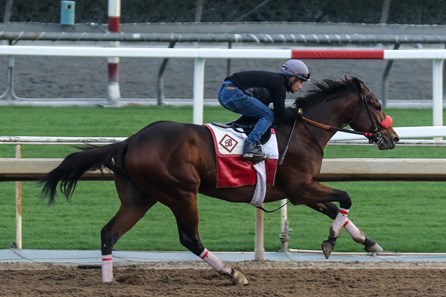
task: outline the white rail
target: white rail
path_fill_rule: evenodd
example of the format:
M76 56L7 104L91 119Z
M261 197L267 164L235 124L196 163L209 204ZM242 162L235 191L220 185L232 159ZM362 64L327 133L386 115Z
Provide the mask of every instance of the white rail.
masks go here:
M443 66L446 55L446 49L394 50L368 49L345 49L341 50L323 49L238 49L216 48L144 48L117 47L55 46L0 46L0 55L15 56L49 56L82 57L119 57L142 58L195 58L194 75L194 84L193 123L203 124L203 106L205 59L288 59L292 58L301 59L382 59L388 60L409 59L433 60L433 69L432 73L433 81L432 85L433 95L433 126L443 126Z

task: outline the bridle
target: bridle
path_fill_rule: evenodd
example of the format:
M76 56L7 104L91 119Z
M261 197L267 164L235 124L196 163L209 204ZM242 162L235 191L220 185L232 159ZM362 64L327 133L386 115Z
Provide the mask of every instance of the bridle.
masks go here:
M373 117L371 112L370 107L367 101L367 97L371 94L370 88L365 95L360 92L358 92L361 100L365 105L371 122L373 127L374 127L373 132L355 131L356 130L346 129L341 127L337 127L325 124L315 121L303 116L303 111L301 108L298 110L300 117L305 123L327 130L341 131L342 132L359 135L362 135L369 139L369 143L374 144L380 144L383 140L382 134L380 132L377 124ZM379 126L386 128L390 127L393 121L391 117L386 115L386 116L379 124ZM347 125L355 121L357 117L354 117Z

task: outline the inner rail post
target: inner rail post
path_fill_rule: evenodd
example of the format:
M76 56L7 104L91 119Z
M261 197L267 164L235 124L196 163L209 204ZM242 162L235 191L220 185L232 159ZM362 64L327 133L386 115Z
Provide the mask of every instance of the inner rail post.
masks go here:
M433 126L443 126L443 71L444 59L433 59L432 69L433 73L433 82L432 86L433 94L432 93L433 99ZM440 140L443 138L436 138L436 140Z
M22 249L22 182L17 180L16 185L16 240L13 246L18 249ZM16 147L16 153L15 157L19 160L22 156L22 149L21 144L17 144Z

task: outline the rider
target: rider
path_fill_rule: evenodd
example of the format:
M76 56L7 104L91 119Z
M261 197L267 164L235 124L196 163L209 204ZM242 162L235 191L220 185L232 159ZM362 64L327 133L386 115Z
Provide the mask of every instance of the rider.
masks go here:
M262 136L272 124L275 116L280 119L285 120L296 118L297 114L290 110L285 108L286 92L294 93L302 88L302 83L309 80L310 74L306 65L300 60L293 59L287 61L282 65L280 73L276 72L260 71L246 71L238 72L226 77L218 92L218 99L220 104L227 109L245 116L257 119L256 125L245 141L243 149L243 157L246 159L257 160L264 159L265 155L262 150L260 144L260 139ZM250 95L248 89L257 88L266 89L270 96L262 96L262 98L256 98ZM271 102L274 107L274 112L268 107Z

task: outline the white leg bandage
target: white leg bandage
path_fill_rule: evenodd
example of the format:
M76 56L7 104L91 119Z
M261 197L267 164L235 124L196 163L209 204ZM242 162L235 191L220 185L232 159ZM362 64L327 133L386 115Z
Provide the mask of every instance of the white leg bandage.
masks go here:
M337 237L338 237L344 225L348 218L347 218L349 210L347 209L340 208L336 217L332 224L332 230L333 234L331 234L332 236Z
M344 226L347 231L356 242L360 242L363 243L365 240L365 235L349 220L347 220Z
M102 258L102 282L105 283L111 283L113 280L113 269L112 256L111 254L109 255L103 255Z
M226 274L230 274L232 269L228 266L223 263L219 258L205 248L203 252L200 254L200 258L210 265L218 272Z

